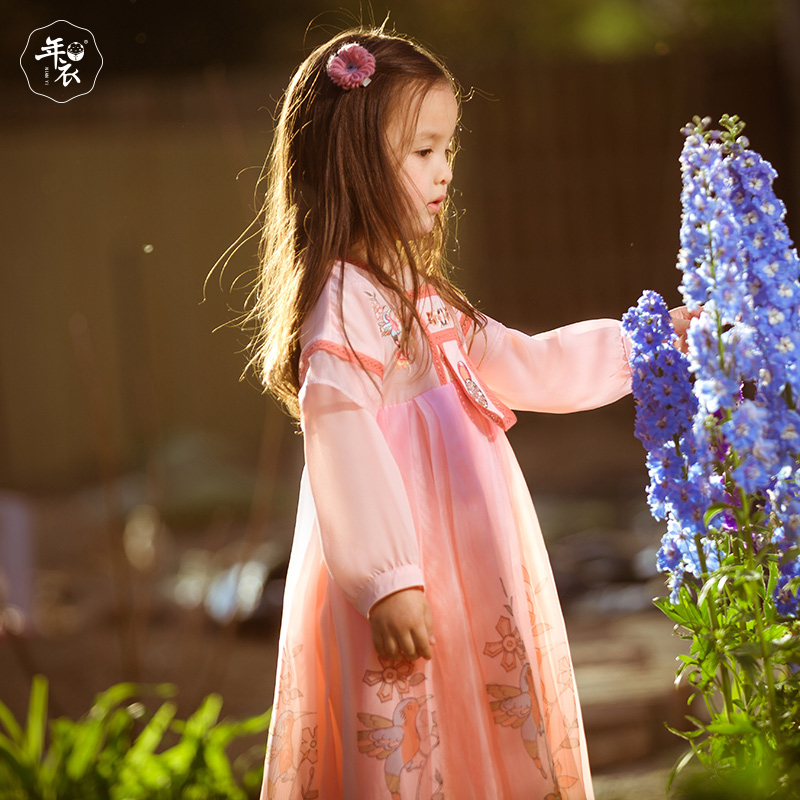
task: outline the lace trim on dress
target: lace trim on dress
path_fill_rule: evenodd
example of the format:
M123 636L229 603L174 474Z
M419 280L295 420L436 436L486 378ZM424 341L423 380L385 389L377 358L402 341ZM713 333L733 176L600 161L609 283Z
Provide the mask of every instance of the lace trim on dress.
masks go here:
M419 315L434 354L437 371L444 365L478 410L504 430L508 430L516 421L514 413L492 393L476 371L458 335L461 326L457 327L452 315L433 287L423 286L417 306Z
M302 352L299 367L301 385L308 367L308 361L311 355L320 350L325 350L343 360L362 366L382 380L384 375L384 366L378 360L343 345L323 339L319 339L310 343Z

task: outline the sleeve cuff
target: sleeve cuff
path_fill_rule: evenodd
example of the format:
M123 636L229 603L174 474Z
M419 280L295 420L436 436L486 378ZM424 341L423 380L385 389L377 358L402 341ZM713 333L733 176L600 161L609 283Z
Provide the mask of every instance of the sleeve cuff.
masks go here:
M626 363L630 364L630 360L632 351L632 343L627 333L623 331L620 325L620 334Z
M366 584L357 597L356 604L357 609L364 617L368 616L369 611L374 604L385 597L402 590L417 587L424 587L424 581L421 569L415 563L395 568L377 575Z
M632 342L627 333L623 330L620 324L620 334L624 355L624 373L627 377L627 386L629 393L632 388L632 381L631 358L633 346Z

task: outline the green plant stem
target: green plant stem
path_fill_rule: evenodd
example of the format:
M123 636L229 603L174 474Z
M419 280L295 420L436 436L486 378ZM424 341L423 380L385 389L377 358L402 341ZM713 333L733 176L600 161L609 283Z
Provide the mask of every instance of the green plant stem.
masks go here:
M777 742L779 728L779 722L776 715L776 698L772 660L764 635L763 612L763 601L753 586L751 580L746 583L746 595L753 615L753 619L761 655L767 688L767 696L769 708L769 717L774 736ZM744 523L742 532L748 536L750 544L746 549L748 563L747 568L749 572L759 571L761 567L756 558L756 547L753 538L753 525L751 517L749 499L744 491L740 489L740 496L742 507Z
M778 737L779 722L776 716L776 701L772 660L764 636L764 629L762 617L762 604L758 595L754 591L752 583L748 582L746 591L753 610L753 617L764 667L768 696L770 721L776 741Z
M748 606L752 615L766 682L769 719L775 741L777 742L780 729L777 714L777 701L775 689L772 660L764 634L764 626L763 615L764 607L763 600L754 586L752 581L748 580L745 587L745 592ZM754 526L751 514L751 503L746 493L740 487L739 491L742 513L741 534L748 539L743 543L746 556L746 568L748 573L758 573L762 566L758 563L756 547L753 537Z
M731 713L733 707L730 677L727 669L721 657L719 667L724 709L728 722L732 721ZM719 652L724 658L724 652L720 651L718 644L719 618L714 592L708 592L706 598L709 608L709 615L713 637L715 651ZM702 538L698 532L694 537L700 563L702 576L704 581L708 579L708 573L705 556L702 544Z

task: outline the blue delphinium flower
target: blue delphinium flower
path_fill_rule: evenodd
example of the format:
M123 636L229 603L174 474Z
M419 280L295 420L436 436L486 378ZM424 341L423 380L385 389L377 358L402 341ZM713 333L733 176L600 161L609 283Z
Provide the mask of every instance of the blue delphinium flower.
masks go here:
M637 407L635 433L648 452L647 463L650 480L648 488L648 503L655 518L668 520L668 527L657 560L660 569L670 573L670 584L676 593L681 584L683 572L688 571L694 574L697 568L696 548L691 537L703 531L703 510L706 504L702 483L696 480L695 450L691 428L698 401L692 391L688 358L674 347L675 334L667 307L660 295L646 290L635 307L630 309L623 319L623 327L631 342L630 362L632 373L633 392Z
M623 321L632 343L633 390L637 405L636 434L648 451L648 502L654 517L668 521L657 562L660 569L668 573L673 600L689 574L695 577L720 565L719 535L746 536L749 548L776 547L784 554L774 598L780 614L797 615L800 607L792 581L800 577L800 498L798 460L800 453L800 415L794 405L800 394L800 264L785 224L785 208L772 189L776 170L749 147L737 119L723 118L728 134L707 130L711 120L696 120L684 129L686 139L681 157L682 189L681 248L677 264L682 273L680 289L687 307L703 309L688 331L688 358L675 350L669 316L661 297L647 291ZM715 540L706 529L706 522L717 532ZM706 513L714 503L714 511L707 520ZM700 540L703 559L696 549Z
M719 567L720 560L718 547L715 542L707 538L701 538L702 556L697 544L697 540L692 531L678 521L673 515L668 518L667 531L662 538L656 561L658 570L668 573L668 584L671 590L671 598L674 603L677 599L677 594L687 575L698 577Z
M796 464L791 467L785 467L780 470L774 483L767 496L770 511L775 524L772 531L772 539L781 553L787 553L790 549L800 546L800 469Z
M740 216L744 223L741 230L741 250L747 273L747 285L750 301L743 310L743 317L758 332L758 344L770 366L768 381L761 382L763 393L780 392L786 384L796 381L796 364L800 351L800 287L798 283L800 264L785 223L785 205L775 196L772 184L777 175L774 169L755 152L743 149L729 158L733 194L737 199Z
M782 565L779 579L775 589L774 597L776 608L781 615L788 617L797 617L800 605L800 599L798 599L798 588L796 584L790 585L793 581L800 579L800 561L794 558Z
M679 266L684 273L683 286L703 287L705 293L684 291L685 302L703 305L704 313L689 333L689 353L701 415L694 423L698 441L710 441L708 415L716 415L724 422L739 404L739 388L747 382L752 386L760 436L751 435L755 421L752 408L747 437L741 439L742 425L722 425L730 452L735 454L730 474L745 492L765 492L780 467L795 460L798 443L780 435L788 409L784 393L800 382L797 365L800 348L800 264L784 223L785 208L772 189L776 171L756 153L748 149L744 137L708 135L708 119L688 129L682 160L684 179L683 239L699 242L692 258L679 258ZM697 208L714 208L713 216L697 214ZM697 226L704 228L703 237L689 235ZM706 452L713 460L718 454Z
M687 426L687 411L691 414L696 403L689 384L688 361L672 344L675 334L669 313L663 299L658 293L648 290L643 293L636 307L631 309L623 318L623 328L631 342L630 362L634 397L640 409L636 422L636 434L647 450L652 450L682 434Z

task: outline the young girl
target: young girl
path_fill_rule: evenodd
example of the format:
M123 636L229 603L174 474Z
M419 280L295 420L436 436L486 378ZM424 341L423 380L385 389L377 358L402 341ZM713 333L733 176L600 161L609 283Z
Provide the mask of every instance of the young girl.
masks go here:
M609 404L629 391L631 377L618 321L593 320L530 338L478 313L444 275L443 252L459 95L453 79L441 62L414 42L375 30L358 30L340 34L311 54L297 70L282 101L271 156L255 317L259 327L256 360L268 387L301 421L306 457L281 630L278 673L262 798L320 798L324 800L483 800L502 798L581 800L592 797L588 759L565 629L545 548L527 487L504 433L516 421L512 409L563 413Z

